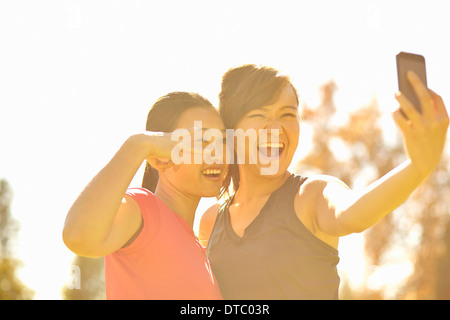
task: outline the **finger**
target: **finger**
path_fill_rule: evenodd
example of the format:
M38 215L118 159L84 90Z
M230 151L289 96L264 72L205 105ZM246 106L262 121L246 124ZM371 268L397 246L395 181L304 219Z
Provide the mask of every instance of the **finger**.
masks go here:
M188 128L186 129L187 133L187 135L194 136L192 137L198 136L202 136L203 134L203 129L202 127L194 126L195 127Z
M190 140L182 140L184 141L180 142L180 146L182 150L188 152L192 154L202 154L203 152L203 142L201 141L193 141L189 139Z
M407 76L407 77L417 96L420 102L422 111L425 116L431 116L433 113L433 109L432 99L429 91L425 85L416 74L412 71L408 71Z
M442 97L434 92L433 90L429 89L433 102L435 112L439 119L440 118L449 118L448 113L448 112L443 101Z
M399 102L401 110L403 111L406 116L406 118L410 120L415 123L416 123L420 121L420 114L413 105L401 92L397 92L395 95L396 100Z
M400 129L404 134L408 132L410 129L410 121L407 119L405 117L403 113L401 108L397 108L392 114L393 119Z

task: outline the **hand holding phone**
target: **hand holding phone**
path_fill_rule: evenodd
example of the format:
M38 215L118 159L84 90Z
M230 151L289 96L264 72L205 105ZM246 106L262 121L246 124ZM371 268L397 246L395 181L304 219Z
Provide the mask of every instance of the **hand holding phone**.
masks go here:
M416 74L424 85L427 86L426 70L425 61L424 57L421 55L403 52L396 55L397 68L398 82L399 91L413 104L417 111L421 113L421 109L420 102L411 84L407 78L407 72L412 71Z
M412 164L415 172L420 174L419 178L424 179L434 170L440 159L445 145L447 131L450 121L445 105L441 97L431 90L427 88L427 84L425 68L425 59L419 55L401 52L397 56L397 68L400 94L396 94L396 99L400 105L398 109L393 112L393 117L402 133L403 139L408 157ZM407 74L410 70L414 74Z

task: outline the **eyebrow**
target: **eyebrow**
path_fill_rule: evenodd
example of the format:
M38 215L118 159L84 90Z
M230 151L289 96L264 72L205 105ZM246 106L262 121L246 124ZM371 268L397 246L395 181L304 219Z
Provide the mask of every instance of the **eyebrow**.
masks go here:
M292 105L286 105L282 107L281 106L280 110L288 109L292 109L296 111L298 111L298 105L297 107ZM261 109L265 111L270 108L267 106L261 106L263 107L259 107L252 110L249 112L256 110Z
M209 128L202 128L202 131L206 131L210 129L218 130L224 134L226 134L226 129Z
M286 109L292 109L296 111L298 110L298 107L293 106L289 105L285 105L287 106L283 106L281 109L281 110Z
M210 130L211 129L218 130L224 134L226 134L226 129L210 128L206 128L202 127L201 130L204 131ZM187 130L190 130L199 129L201 128L196 127L198 128L194 127L190 127L192 128L187 128Z

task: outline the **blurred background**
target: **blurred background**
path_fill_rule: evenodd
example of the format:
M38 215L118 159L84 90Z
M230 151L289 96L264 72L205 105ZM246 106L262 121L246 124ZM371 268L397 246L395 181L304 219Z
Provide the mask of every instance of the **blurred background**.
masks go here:
M228 0L154 1L132 0L86 1L64 0L32 1L0 1L0 299L104 299L103 259L88 259L75 256L63 245L61 234L66 213L82 189L109 160L127 137L144 129L148 110L157 98L169 92L178 90L199 92L217 106L221 77L228 69L246 63L264 64L277 68L290 76L302 99L302 118L300 144L290 169L304 175L319 173L334 175L355 189L362 188L388 171L405 159L401 138L389 114L398 105L394 98L397 87L395 56L400 50L424 55L427 63L428 85L450 105L450 44L447 39L450 28L450 1L368 1ZM450 299L450 229L448 200L450 196L449 153L448 147L439 167L429 180L416 191L407 202L369 230L342 238L339 247L340 257L341 299ZM200 204L194 228L198 230L198 219L214 199L204 199ZM142 175L142 167L130 186L140 186Z

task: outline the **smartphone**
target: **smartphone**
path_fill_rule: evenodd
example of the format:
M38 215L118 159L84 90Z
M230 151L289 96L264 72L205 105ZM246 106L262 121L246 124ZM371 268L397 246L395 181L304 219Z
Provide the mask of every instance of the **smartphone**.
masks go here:
M406 96L409 100L420 113L421 110L420 102L413 88L407 78L406 75L409 70L413 71L419 78L425 86L427 86L426 71L425 60L423 56L416 54L404 52L401 52L396 55L397 68L398 82L399 91Z

